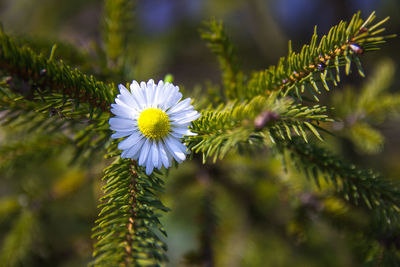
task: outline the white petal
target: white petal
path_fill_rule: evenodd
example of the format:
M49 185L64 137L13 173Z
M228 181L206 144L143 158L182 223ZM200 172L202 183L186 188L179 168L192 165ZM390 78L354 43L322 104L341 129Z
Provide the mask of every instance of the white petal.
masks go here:
M159 96L163 95L164 91L164 84L162 80L161 79L158 83L156 89L155 87L154 98L154 105L158 107L159 107L160 103L162 103L163 99Z
M153 79L149 79L149 81L147 83L147 87L149 87L155 85L154 80Z
M173 127L171 128L172 132L174 132L180 134L189 136L194 135L198 135L194 133L193 133L186 127L182 128L178 127Z
M179 87L175 86L171 85L173 84L166 83L165 86L165 98L162 105L163 109L166 110L173 106L182 98L182 94L179 91Z
M168 134L174 137L174 138L179 139L179 140L183 138L183 135L175 132L171 132Z
M137 117L137 112L136 112L131 109L126 108L125 106L114 104L111 105L112 107L110 111L115 115L118 116L125 118L133 119Z
M192 132L190 130L185 134L183 135L188 136L195 136L199 134Z
M165 147L162 141L159 141L158 143L159 153L160 151L160 156L162 163L165 167L166 168L170 167L171 162L170 161L167 155L167 153L165 149Z
M188 106L184 109L182 109L176 112L171 112L167 111L167 113L169 116L170 117L178 118L185 115L185 114L190 113L194 111L195 111L193 107L190 105Z
M115 139L123 137L130 135L136 131L132 131L128 130L130 131L118 131L115 133L111 135L111 138Z
M183 117L178 119L176 119L172 122L175 124L184 124L192 121L197 119L202 115L196 112L198 111L194 111L194 112L187 114Z
M154 98L155 94L156 86L153 80L151 79L147 82L146 91L146 97L148 104L149 104L153 107L155 107L154 102L155 99Z
M130 88L132 95L134 91L139 90L140 87L137 81L133 80L131 84L130 83Z
M129 148L136 144L142 137L143 139L143 136L138 132L136 132L124 140L122 141L118 144L118 148L121 150L124 150Z
M122 91L125 90L127 91L127 89L124 85L120 84L119 83L118 87L121 94L122 94Z
M164 142L168 150L172 155L175 159L176 161L180 163L185 160L186 156L184 152L182 150L180 145L182 145L181 143L174 138L169 136L165 140L165 142ZM186 147L184 147L185 149L183 150L186 150Z
M183 153L187 154L191 154L190 153L185 145L178 139L171 137L167 137L170 139L171 139L175 146L176 145Z
M189 98L187 98L185 99L174 106L169 110L168 110L167 114L171 114L177 112L178 112L185 109L189 106L190 106L191 99Z
M158 156L157 154L158 160L158 161L157 165L154 166L158 169L162 169L161 168L163 164L162 159L162 154L161 154L162 152L160 151L158 143L160 142L156 142L155 145L157 146L157 150Z
M136 111L135 110L134 108L130 106L120 99L120 95L119 94L115 100L115 103L119 106L123 106L123 107L128 109L133 111L132 112Z
M139 110L132 107L127 104L120 99L116 97L115 102L117 104L111 104L112 108L114 108L114 109L118 107L118 109L123 109L123 111L125 113L126 114L120 117L132 118L136 118L139 114ZM122 111L119 111L117 112L122 112Z
M146 96L146 91L147 87L146 83L142 81L140 84L140 91L144 97L145 103L148 104L149 102Z
M134 110L139 110L139 107L135 100L133 99L131 95L130 96L124 95L119 95L118 99L121 101L127 106L133 109Z
M138 85L136 81L133 81L131 85L130 86L133 97L135 98L138 103L140 108L142 108L144 107L146 103L146 99L145 99L141 89L139 85Z
M149 175L153 172L154 166L152 161L150 160L148 160L146 164L146 174Z
M182 97L182 94L181 93L177 93L172 95L171 96L166 102L165 105L165 109L169 109L170 107L175 105Z
M119 99L120 99L130 107L137 110L138 108L139 110L139 106L137 102L133 96L124 86L120 84L119 87L121 94L119 95Z
M135 126L135 122L132 120L118 117L114 117L109 119L110 128L115 131L122 130L132 130Z
M125 95L129 94L130 96L130 93L127 88L123 85L121 84L119 84L118 87L121 95Z
M152 160L153 164L155 167L159 166L159 162L161 162L161 159L159 157L159 153L157 143L156 141L153 141L151 150L152 156Z
M167 152L168 148L166 151L166 152L168 159L169 163L169 167L171 167L172 166L173 158L172 154Z
M128 158L126 155L129 150L124 150L126 151L122 151L121 156L121 158Z
M140 153L139 161L139 165L144 166L146 161L149 154L150 148L150 140L148 139L146 139L146 141L143 146Z
M137 160L140 153L142 147L145 142L145 138L142 138L133 146L127 150L123 151L121 155L122 158L124 154L125 159L126 158L131 158Z
M174 113L168 116L171 121L178 121L190 116L195 115L197 116L199 113L195 110L191 109L191 110L184 111L182 112Z
M150 146L150 149L147 160L146 165L146 174L149 175L151 174L153 170L156 165L156 163L154 160L154 155L155 151L157 154L157 147L155 142L154 141L150 141L149 148ZM155 160L158 161L158 158Z
M158 85L157 87L157 91L158 89L159 91L157 98L157 101L159 105L159 107L165 110L164 106L169 96L170 98L171 93L174 93L171 91L167 89L170 87L166 86L169 84L167 83L161 83L160 84L161 80Z
M171 130L173 128L189 128L191 126L191 122L185 123L179 124L181 123L174 123L174 121L170 121Z

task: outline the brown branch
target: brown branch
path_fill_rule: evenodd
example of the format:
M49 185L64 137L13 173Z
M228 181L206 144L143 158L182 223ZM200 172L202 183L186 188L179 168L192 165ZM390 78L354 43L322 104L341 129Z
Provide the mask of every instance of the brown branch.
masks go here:
M352 46L356 50L358 46L360 50L356 51L364 51L359 46L354 44L350 41L347 41L346 43L332 51L329 52L314 59L314 63L308 65L303 68L303 71L298 72L294 71L290 76L282 80L281 84L272 89L272 91L281 90L287 86L288 88L291 85L301 81L302 79L306 77L311 73L315 73L324 71L327 66L326 64L331 60L333 60L337 57L343 55L343 52L347 50L350 47L353 51ZM361 54L363 52L356 52L357 54Z
M125 238L126 238L126 243L125 250L126 254L125 261L125 266L131 266L133 260L132 253L132 246L134 241L132 237L133 236L135 235L136 223L136 199L137 183L136 179L138 176L137 171L136 173L137 162L133 160L131 160L132 165L130 169L132 175L131 176L131 182L129 192L130 190L130 197L129 202L131 203L131 207L130 209L131 215L129 218L127 226L128 230L128 232Z

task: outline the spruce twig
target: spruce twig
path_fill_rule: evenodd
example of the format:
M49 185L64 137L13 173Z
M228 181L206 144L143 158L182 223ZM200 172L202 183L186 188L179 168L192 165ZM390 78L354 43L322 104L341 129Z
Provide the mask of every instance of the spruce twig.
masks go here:
M112 84L108 85L98 81L92 76L88 76L76 69L72 68L60 61L51 60L42 55L37 54L27 47L18 47L13 40L0 29L0 69L11 76L26 82L32 92L40 88L44 92L55 92L63 94L76 101L76 105L82 103L86 103L90 105L95 109L99 109L107 112L116 92L116 87Z

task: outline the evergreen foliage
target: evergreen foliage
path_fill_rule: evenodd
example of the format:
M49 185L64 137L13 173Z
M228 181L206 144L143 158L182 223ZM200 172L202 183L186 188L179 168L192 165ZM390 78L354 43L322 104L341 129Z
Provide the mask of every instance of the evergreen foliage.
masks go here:
M298 140L281 144L280 143L277 147L282 154L288 152L288 160L307 175L309 179L314 181L319 188L320 186L322 177L329 183L333 184L336 191L346 200L357 206L359 205L370 209L379 214L379 218L383 226L398 225L399 216L400 192L398 188L389 181L384 179L379 175L370 170L364 170L347 163L336 157L324 149Z
M17 88L26 92L19 92L25 97L33 94L40 89L47 93L60 93L64 101L71 99L78 108L81 103L89 104L90 111L89 115L92 116L97 112L102 111L107 111L113 99L116 89L114 85L107 85L102 82L97 81L93 76L88 76L79 71L68 66L61 61L57 62L52 59L56 50L54 46L48 59L45 56L37 54L27 47L18 47L12 39L0 29L0 45L1 55L0 53L1 68L4 73L16 79L24 85Z
M100 218L96 221L97 226L94 228L95 234L93 235L97 240L95 247L94 258L95 256L94 266L116 266L123 264L126 266L157 266L166 260L165 252L167 248L164 242L159 235L167 235L158 218L160 215L157 211L168 211L159 200L155 193L158 192L163 192L163 181L156 175L146 176L142 170L136 166L136 163L129 160L117 159L111 166L106 169L104 179L107 182L103 189L106 195L101 199L102 203L99 207L101 211L99 215Z
M31 211L27 210L23 210L17 219L13 227L13 228L5 238L1 254L0 255L0 259L2 263L8 263L2 266L15 266L19 264L24 264L25 259L31 249L34 242L33 238L34 234L33 232L37 231L36 218L35 214Z
M337 87L343 74L348 75L355 69L364 77L360 59L361 54L375 50L393 35L383 36L383 25L388 19L375 22L375 12L364 20L359 12L348 22L342 21L319 40L316 28L309 44L304 46L299 53L292 51L290 42L288 57L280 59L277 65L247 75L241 68L236 51L220 22L212 20L204 25L201 35L219 61L222 74L223 96L201 110L202 116L192 124L191 129L196 135L185 139L188 148L201 155L207 168L230 155L252 153L266 149L284 161L286 165L292 164L322 190L331 190L353 208L373 211L372 220L383 231L396 231L399 224L400 190L394 182L373 171L357 167L345 161L317 143L325 140L322 132L335 133L335 124L342 123L343 133L370 153L379 151L383 143L383 135L371 125L387 119L387 113L398 112L399 96L385 91L393 77L393 65L388 61L382 63L375 74L358 94L351 90L335 93L332 105L335 109L316 103L323 92ZM3 126L13 128L24 137L1 148L0 170L18 163L18 156L35 154L39 158L58 154L72 146L75 153L72 162L81 160L87 164L105 154L114 160L104 171L100 212L93 228L94 248L92 266L163 266L167 261L166 231L160 221L161 212L169 211L161 202L159 194L164 192L164 178L167 172L156 172L148 176L134 160L120 159L117 143L110 140L111 132L108 123L110 116L109 108L118 90L113 83L103 82L55 58L58 49L53 45L49 58L15 41L1 29L0 36L0 106ZM133 0L106 1L104 7L104 23L102 55L105 62L102 74L109 80L119 83L133 73L132 55L127 56L127 42L132 31L133 12L124 12L134 8ZM18 205L14 199L9 204L11 210L21 212L16 222L3 242L3 251L0 255L0 262L7 261L9 266L16 266L24 261L33 243L32 234L35 230L40 210L33 202L15 209ZM213 262L212 247L216 225L216 215L212 203L215 197L209 186L215 173L206 173L207 179L202 213L203 217L200 254ZM49 199L54 199L68 193L59 193L53 185L50 196L40 198L40 207ZM389 261L396 262L396 249L384 250ZM374 263L380 255L372 251L366 261ZM71 188L80 186L80 182L67 180ZM228 188L240 191L240 186L229 184ZM211 93L217 95L217 87L210 86ZM193 102L205 103L208 96L204 97ZM251 193L246 193L246 200L252 203ZM26 142L25 137L31 134L30 142ZM370 242L380 242L378 236ZM382 101L374 101L378 96Z
M281 58L276 66L272 66L264 71L254 73L249 82L249 89L246 93L247 97L252 97L255 95L268 93L268 91L279 91L283 95L289 95L298 97L301 100L303 93L307 92L313 96L316 101L318 101L318 95L321 94L322 89L329 91L331 82L335 86L340 82L341 68L344 67L346 76L350 73L352 64L355 64L360 75L364 76L360 61L359 56L365 52L376 50L378 45L384 43L387 38L393 37L393 35L384 36L380 34L385 30L380 26L388 20L387 18L374 24L372 23L376 17L373 12L365 21L360 17L360 11L351 19L349 23L342 21L336 26L332 27L327 35L322 36L319 43L316 26L310 44L302 47L301 52L297 53L291 50L291 45L289 42L289 52L287 58Z
M292 139L292 136L301 136L307 142L306 130L311 131L316 137L321 138L318 132L316 123L330 121L326 114L326 107L322 107L318 105L310 107L305 107L294 103L289 99L285 99L277 100L275 93L267 98L260 96L254 98L250 101L245 101L242 103L232 103L225 106L221 105L214 111L209 111L202 114L201 118L193 123L193 129L198 135L191 137L189 144L195 152L202 151L204 162L207 157L213 157L214 163L219 156L221 160L225 154L239 145L261 145L269 140L275 143L275 136L279 135L281 139Z
M344 91L336 93L332 99L332 105L336 107L333 114L342 120L334 125L334 130L339 130L356 145L359 150L369 154L376 154L382 150L384 142L384 138L380 131L375 127L389 118L398 114L400 97L399 94L391 93L387 92L393 80L394 72L395 68L394 64L391 60L387 59L377 63L375 71L361 89L360 92L355 92L353 88L346 87Z
M234 46L225 32L221 21L211 20L205 24L201 31L201 37L207 41L207 45L210 49L218 58L219 63L220 67L223 71L222 76L223 84L225 89L226 97L229 99L235 99L241 96L241 92L243 84L243 74L240 69L240 66Z
M114 78L122 80L129 77L124 77L131 71L133 59L127 48L128 44L132 48L133 35L134 27L133 29L134 22L133 15L134 1L128 0L122 0L114 1L110 0L105 2L104 9L104 20L103 31L104 49L106 60L108 70L113 74Z

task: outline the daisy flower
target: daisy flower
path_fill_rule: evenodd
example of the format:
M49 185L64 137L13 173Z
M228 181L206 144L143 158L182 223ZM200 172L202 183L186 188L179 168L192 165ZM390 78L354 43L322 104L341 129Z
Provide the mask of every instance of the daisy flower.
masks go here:
M190 103L192 99L188 98L181 101L182 95L179 91L179 87L167 82L160 81L156 85L152 79L146 83L141 81L140 85L134 80L130 86L130 92L124 85L119 85L120 94L118 94L115 100L115 104L112 104L111 112L117 116L109 119L110 129L116 131L111 137L115 139L123 137L128 137L118 144L118 148L122 150L121 157L137 160L139 165L146 167L146 174L150 175L154 168L160 169L163 165L166 169L171 166L174 158L179 163L185 160L187 154L189 154L187 147L181 141L184 136L196 135L189 130L190 123L201 116L193 107Z

